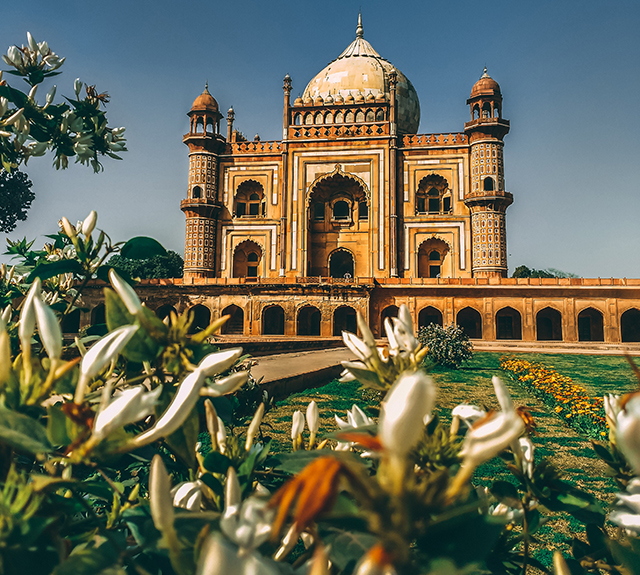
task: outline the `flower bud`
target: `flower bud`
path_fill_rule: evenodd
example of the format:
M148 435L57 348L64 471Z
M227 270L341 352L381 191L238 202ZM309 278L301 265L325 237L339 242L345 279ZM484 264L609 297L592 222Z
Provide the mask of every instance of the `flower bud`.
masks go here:
M97 220L97 212L93 209L83 222L82 227L82 232L85 238L90 238L91 234L95 227Z
M302 434L304 430L305 424L305 419L301 411L297 410L293 415L293 421L291 435L292 440L296 441Z
M80 93L82 89L83 84L80 80L78 77L74 82L74 91L77 99L78 98L80 97Z
M158 531L164 534L173 531L174 517L173 501L170 493L171 489L171 480L168 474L165 466L160 456L156 454L153 458L151 463L149 477L149 491L150 509L154 525Z
M30 32L27 31L27 38L30 49L34 52L38 52L38 46L37 44L30 33Z
M233 348L231 349L215 352L208 355L202 360L198 366L198 369L204 373L205 377L212 377L218 374L223 373L233 366L238 358L242 355L242 348Z
M61 217L60 223L65 234L72 240L76 238L77 234L76 230L66 217Z
M393 385L383 401L379 425L379 437L382 444L389 451L400 456L406 455L415 445L423 434L425 416L430 415L435 399L435 387L431 378L420 371L412 373L403 373Z
M245 449L248 451L251 447L254 439L259 430L262 419L264 414L265 406L262 402L257 409L253 417L248 429L247 433L247 437L245 445Z
M51 89L49 91L46 96L46 106L50 105L52 104L56 94L57 86L53 85Z
M135 315L142 311L142 304L134 289L117 274L113 269L109 269L109 278L112 286L123 302L130 314Z
M30 347L31 338L35 330L36 319L35 310L33 304L33 300L40 295L41 287L41 282L39 278L36 278L31 287L23 303L20 318L18 330L19 337L23 351L28 347Z
M40 297L35 297L33 301L40 337L50 359L60 359L62 352L63 342L61 329L55 314L50 307L43 303Z

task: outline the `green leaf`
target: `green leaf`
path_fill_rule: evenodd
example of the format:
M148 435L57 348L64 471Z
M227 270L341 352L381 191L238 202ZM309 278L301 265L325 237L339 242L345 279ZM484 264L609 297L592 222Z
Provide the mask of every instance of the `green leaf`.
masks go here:
M206 470L212 473L226 474L227 470L231 465L231 461L224 455L216 451L212 451L207 454L204 460L203 465Z
M275 466L276 469L282 471L293 474L299 473L303 469L314 460L318 457L325 456L326 452L323 450L315 450L313 451L297 451L289 453L280 453L275 457L280 463Z
M37 278L43 279L48 279L57 275L67 273L82 274L82 266L77 260L59 260L53 262L39 263L27 278L27 283L31 283Z
M43 426L38 422L32 418L14 411L6 409L0 409L0 441L17 450L33 454L47 453L53 450L48 440L46 432Z
M615 459L612 456L608 449L602 445L593 441L591 441L592 446L596 454L604 461L609 464L614 463Z
M199 428L199 415L195 408L189 415L181 427L174 433L166 437L166 441L174 454L179 456L187 466L194 467L196 462L195 455L195 447L198 440Z
M490 490L492 495L500 502L510 507L519 509L522 508L522 503L517 490L513 484L507 481L495 481Z
M143 236L139 236L131 239L122 247L120 252L122 256L131 259L147 259L159 255L166 256L167 253L164 247L155 239Z
M323 536L323 543L330 548L330 559L341 571L347 568L349 564L353 565L377 542L377 538L373 535L366 533L355 532L334 528L329 528L327 534Z
M210 473L205 473L199 477L218 497L223 497L224 493L224 487L216 477Z
M96 269L96 274L97 278L109 284L109 270L114 269L121 278L131 286L135 286L137 282L133 280L128 272L119 268L115 268L108 264L104 264Z
M608 544L611 552L617 564L622 565L626 568L624 571L633 575L640 575L640 557L628 547L624 546L616 541L609 540Z
M87 547L71 554L68 558L57 566L52 573L52 575L96 575L116 563L118 559L118 555L109 543L105 543L97 548Z
M49 440L52 445L63 446L69 445L71 441L66 432L66 417L62 411L60 405L62 404L57 404L47 408L47 428L46 432Z

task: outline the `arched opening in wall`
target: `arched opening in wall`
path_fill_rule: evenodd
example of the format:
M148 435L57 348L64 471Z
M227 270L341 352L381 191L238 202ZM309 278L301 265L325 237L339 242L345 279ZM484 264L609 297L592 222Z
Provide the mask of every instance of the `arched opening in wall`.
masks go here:
M226 323L225 323L221 329L221 334L232 335L243 335L244 329L244 312L239 306L232 304L222 310L221 317L228 315L230 316Z
M166 304L157 308L155 311L156 316L160 319L163 320L173 312L173 313L177 315L175 308L170 304Z
M446 194L450 198L449 184L445 178L436 174L432 174L423 178L419 183L415 198L415 211L416 215L435 213L443 213L443 198ZM451 209L450 199L446 211Z
M296 113L294 117L294 125L302 125L302 116L300 113Z
M537 340L542 341L562 341L562 316L560 312L550 307L546 307L538 312L536 316L536 322Z
M364 123L365 119L365 115L363 111L361 110L359 110L356 115L356 123Z
M338 112L335 117L335 123L340 124L344 122L344 116L343 112Z
M192 190L192 198L195 199L200 199L202 196L202 190L200 186L194 186Z
M496 339L518 340L522 340L521 314L516 310L510 307L505 307L498 311L495 318L496 324Z
M640 342L640 312L638 309L632 308L623 313L620 319L621 338L622 342Z
M333 122L333 115L329 112L327 112L324 117L324 123L327 124L332 124Z
M367 110L365 117L365 121L368 123L373 123L375 120L375 114L373 110Z
M306 305L298 310L297 325L297 335L304 336L320 336L321 332L321 313L319 309L314 306Z
M350 220L350 207L348 202L344 200L338 200L333 204L332 209L332 218L335 220Z
M285 316L283 308L278 305L273 305L263 309L262 314L262 335L284 335L285 331Z
M441 312L436 307L428 306L420 310L418 317L418 327L420 328L425 327L432 324L443 326L443 317Z
M492 177L486 177L483 182L483 187L484 191L494 191L494 181Z
M312 125L313 123L313 117L311 113L307 113L305 116L304 121L305 125Z
M233 278L252 277L259 277L260 265L262 257L262 251L260 246L256 243L250 240L245 240L236 247L233 254Z
M348 111L345 116L345 123L349 124L354 122L354 116L353 112L349 111Z
M384 122L385 120L385 114L383 110L381 109L379 109L376 113L376 122Z
M482 114L483 118L491 118L492 116L491 105L488 101L483 104L482 110Z
M234 202L234 212L236 217L257 217L264 216L266 211L266 206L264 190L262 185L258 182L254 180L246 180L239 185L236 191Z
M105 305L101 303L94 307L91 313L91 325L93 326L106 324Z
M189 309L189 313L191 321L191 324L188 331L189 334L194 334L207 328L211 322L211 311L205 305L197 304Z
M196 133L203 133L204 131L204 122L202 117L199 117L196 122Z
M342 332L345 331L353 333L357 333L357 322L355 309L349 306L340 306L334 310L333 317L333 336L341 336Z
M323 118L322 113L319 112L315 114L314 123L317 125L321 125L323 122Z
M358 219L361 220L368 220L369 214L369 210L366 201L360 201L358 204Z
M578 313L578 337L579 341L604 341L604 329L603 316L601 312L593 308L587 308Z
M215 131L214 122L212 118L207 118L206 129L207 133L215 133Z
M475 120L479 119L480 115L480 109L479 105L476 104L473 108L473 117L472 115L473 120Z
M436 278L442 276L444 262L449 250L447 243L442 240L435 238L430 238L420 244L418 251L418 277L425 278Z
M333 278L339 278L350 279L354 277L354 259L352 253L344 249L337 249L329 255L329 275Z
M386 336L386 331L384 327L385 321L386 319L397 318L399 310L398 306L394 305L390 305L383 309L381 313L380 322L380 333L382 337Z
M456 317L456 324L472 339L482 339L482 321L480 313L472 307L466 307L459 311Z
M498 106L494 106L494 118L499 118L500 116L500 110Z
M80 325L81 313L80 309L75 309L68 314L63 317L60 324L62 333L71 334L79 333Z

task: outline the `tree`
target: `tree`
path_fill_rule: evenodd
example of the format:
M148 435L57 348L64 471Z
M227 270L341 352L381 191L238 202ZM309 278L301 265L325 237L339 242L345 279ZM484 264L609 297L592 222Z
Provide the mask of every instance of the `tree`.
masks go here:
M573 274L569 274L551 268L544 270L531 269L524 265L516 267L512 277L517 278L544 278L567 277L577 277Z
M26 174L15 170L10 173L5 170L0 170L0 231L5 232L9 232L14 230L18 221L23 221L27 219L27 211L30 207L35 195L31 189L32 183L28 178Z
M147 279L183 277L184 262L181 256L174 251L168 250L166 256L159 255L146 259L132 259L118 255L113 255L107 263L118 271L121 271L133 278Z

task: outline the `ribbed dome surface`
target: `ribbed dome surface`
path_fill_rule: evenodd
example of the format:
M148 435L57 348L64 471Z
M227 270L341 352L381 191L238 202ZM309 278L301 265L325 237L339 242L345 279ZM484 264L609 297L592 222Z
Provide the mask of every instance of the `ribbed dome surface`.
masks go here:
M207 110L218 111L219 109L218 103L208 90L208 85L206 85L204 90L202 94L197 97L194 101L192 106L192 110Z
M473 86L470 97L473 98L482 95L501 95L500 85L492 78L488 74L485 66L483 74L479 80Z
M313 78L304 90L303 99L314 99L320 96L325 99L330 93L337 104L336 98L339 93L346 100L349 94L356 99L359 92L363 97L370 92L375 97L383 93L387 100L390 100L388 76L392 70L396 70L398 80L396 94L398 109L398 130L402 133L413 134L417 133L420 120L420 106L417 93L408 78L388 61L379 55L364 37L360 17L355 39L340 55Z

